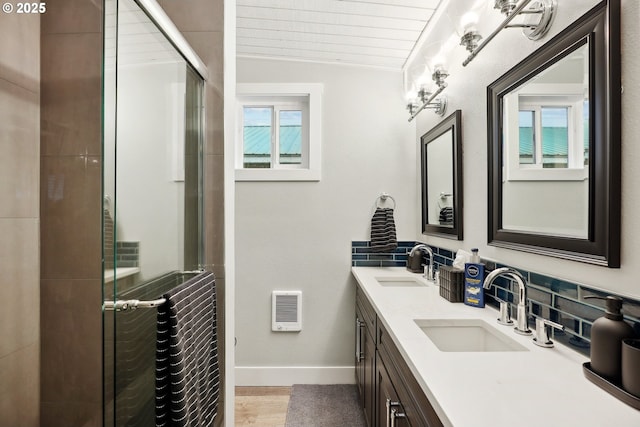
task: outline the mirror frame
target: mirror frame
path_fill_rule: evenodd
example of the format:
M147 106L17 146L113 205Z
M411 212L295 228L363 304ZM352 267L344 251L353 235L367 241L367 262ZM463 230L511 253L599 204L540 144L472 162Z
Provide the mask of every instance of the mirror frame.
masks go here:
M615 268L620 266L621 166L621 118L620 6L619 0L606 0L601 2L543 46L487 87L488 117L488 176L489 180L488 205L488 245L496 246ZM589 42L590 71L589 104L590 113L589 172L589 208L588 237L584 239L503 229L502 221L503 196L502 191L503 169L503 122L502 97L560 59L563 52L588 38Z
M437 125L421 137L422 193L422 222L423 234L433 235L452 239L463 240L463 227L462 223L463 213L462 157L462 115L461 110L457 110L443 120ZM453 158L453 200L452 202L454 210L453 227L447 227L428 223L428 210L429 206L428 201L427 162L427 145L451 129L453 138L452 142Z

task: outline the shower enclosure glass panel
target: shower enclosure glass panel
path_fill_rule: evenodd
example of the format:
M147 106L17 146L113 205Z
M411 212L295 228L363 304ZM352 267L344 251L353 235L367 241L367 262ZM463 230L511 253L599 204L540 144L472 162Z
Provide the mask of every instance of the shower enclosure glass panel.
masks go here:
M202 195L203 81L155 23L134 0L105 0L105 26L103 164L103 248L104 270L103 278L104 316L104 426L155 426L155 347L156 309L108 310L112 301L153 300L193 275L202 266Z

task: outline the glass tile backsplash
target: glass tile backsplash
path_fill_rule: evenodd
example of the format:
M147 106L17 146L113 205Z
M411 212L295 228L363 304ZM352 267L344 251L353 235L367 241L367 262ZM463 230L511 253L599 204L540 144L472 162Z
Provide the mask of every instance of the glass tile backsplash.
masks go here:
M139 248L140 242L136 242L118 241L116 244L116 263L117 267L123 268L130 267L139 267L139 255L140 257Z
M589 357L591 326L596 319L604 315L604 301L595 299L585 300L584 296L591 295L605 296L612 294L593 289L588 286L568 281L555 277L517 268L527 280L527 294L530 314L529 326L535 328L535 317L543 317L566 326L564 331L553 330L553 339L566 345ZM371 266L375 267L396 266L402 267L406 266L407 255L413 246L422 242L410 241L399 241L397 249L390 253L374 253L371 249L368 241L352 241L352 266ZM495 286L485 292L485 300L488 305L498 308L496 297L512 303L511 312L516 313L514 303L517 299L517 285L510 280L502 277L494 282ZM623 297L624 302L622 311L626 320L632 325L640 336L640 301ZM454 251L429 245L434 253L436 269L441 265L452 265L455 255ZM506 265L484 260L487 272Z
M415 244L415 241L398 241L398 246L393 252L374 252L370 245L370 241L352 241L352 266L384 267L404 267L406 264L408 253Z

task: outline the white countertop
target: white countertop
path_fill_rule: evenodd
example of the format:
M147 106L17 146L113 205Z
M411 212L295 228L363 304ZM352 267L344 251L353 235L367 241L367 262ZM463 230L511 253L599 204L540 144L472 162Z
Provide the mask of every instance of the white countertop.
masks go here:
M491 307L477 308L458 303L452 303L439 296L439 288L434 284L422 287L383 287L374 278L382 276L409 276L423 280L420 274L411 273L400 267L353 267L352 272L420 384L445 426L466 427L561 427L640 427L640 412L615 398L585 378L581 365L589 359L564 345L557 343L554 348L543 348L533 344L531 336L522 336L515 333L512 327L499 325L496 321L499 312ZM482 319L499 331L526 347L528 351L508 352L441 352L415 323L413 319L431 319L458 319L467 318Z
M116 268L115 273L113 269L105 269L104 274L104 282L107 283L111 282L115 279L121 279L138 273L141 271L139 267L130 267L122 268Z

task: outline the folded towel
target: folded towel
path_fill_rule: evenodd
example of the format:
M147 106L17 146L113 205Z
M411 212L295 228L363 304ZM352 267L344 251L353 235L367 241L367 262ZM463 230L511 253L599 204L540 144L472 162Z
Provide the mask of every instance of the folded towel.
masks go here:
M217 406L219 397L220 377L218 364L217 341L215 277L212 272L206 272L192 278L165 294L166 302L158 307L157 328L156 377L156 426L178 427L204 427L211 426L217 414Z
M441 225L453 225L454 217L454 212L453 207L445 207L440 209L439 216L439 221Z
M383 208L377 207L371 221L371 240L370 247L376 252L387 252L392 251L397 248L396 232L392 208Z

